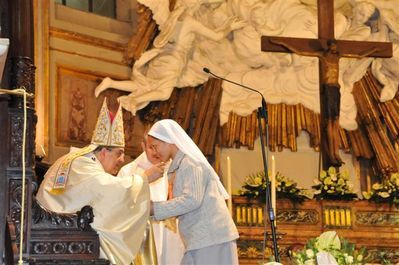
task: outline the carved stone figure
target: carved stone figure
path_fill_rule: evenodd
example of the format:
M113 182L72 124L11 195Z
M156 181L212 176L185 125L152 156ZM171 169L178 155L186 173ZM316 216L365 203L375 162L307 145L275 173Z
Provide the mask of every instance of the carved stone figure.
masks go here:
M116 81L106 77L95 90L96 97L103 91L111 87L124 91L131 92L131 95L119 97L118 99L124 109L128 110L135 114L137 110L145 107L150 101L157 100L164 100L168 99L172 92L174 87L182 87L200 83L206 81L206 76L199 79L195 76L190 74L187 63L191 58L195 43L198 36L216 41L223 39L231 31L244 26L243 22L238 20L232 16L223 24L221 28L214 30L205 26L194 17L194 13L202 3L202 1L179 1L163 25L160 25L161 31L154 42L154 48L144 53L135 63L132 70L131 80L123 81Z
M69 122L68 129L68 135L69 139L74 140L84 141L88 140L87 135L86 127L87 121L86 109L85 96L81 91L78 86L72 93L70 102L71 104L71 109Z
M158 25L160 32L153 44L154 48L142 54L133 66L131 80L117 81L107 78L96 88L96 95L111 87L132 93L119 99L125 108L133 113L146 106L150 101L168 99L174 87L195 86L205 82L209 77L202 72L202 67L207 67L219 75L237 82L257 88L265 97L269 103L301 104L316 112L320 111L318 98L319 84L318 76L313 74L318 68L317 59L290 54L263 54L259 51L260 35L314 38L317 34L316 0L277 0L273 1L259 0L177 0L174 10L169 11L168 1L154 0L138 0L152 10L153 18ZM351 131L357 128L356 117L356 108L352 94L353 83L360 79L371 64L373 73L384 86L381 96L381 100L389 100L396 93L398 74L395 68L399 67L399 49L397 44L399 28L398 11L392 8L394 1L386 0L352 1L335 1L335 38L339 40L372 40L384 41L389 40L394 42L394 59L363 58L357 61L342 59L339 63L340 72L338 76L341 93L340 126ZM252 99L244 101L235 95L247 92L224 82L220 118L222 124L227 121L228 113L232 111L240 115L248 115L260 105L257 96L247 95ZM233 28L226 25L238 17L241 21L232 23Z

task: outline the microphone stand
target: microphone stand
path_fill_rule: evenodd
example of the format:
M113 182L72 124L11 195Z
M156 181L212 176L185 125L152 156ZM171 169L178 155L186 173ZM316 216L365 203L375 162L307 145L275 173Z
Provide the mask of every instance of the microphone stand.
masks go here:
M261 147L263 163L264 170L265 174L266 188L266 200L265 207L264 211L268 213L271 230L275 262L279 262L279 258L277 240L276 234L275 219L274 210L271 201L271 186L270 179L268 175L268 169L266 155L264 139L264 134L267 136L268 125L267 112L267 107L265 99L262 93L257 90L219 76L213 73L207 68L203 68L203 71L213 76L214 77L247 89L254 92L258 93L261 97L262 105L257 110L257 114L259 134L261 143ZM265 132L263 134L262 123L262 118L265 124ZM265 243L263 246L263 263L264 261L264 255ZM264 238L268 237L266 230L264 233Z

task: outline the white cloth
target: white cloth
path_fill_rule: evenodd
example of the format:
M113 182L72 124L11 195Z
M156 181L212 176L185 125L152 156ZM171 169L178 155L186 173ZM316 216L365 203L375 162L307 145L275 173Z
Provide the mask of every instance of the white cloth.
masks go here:
M169 119L164 119L157 122L153 125L148 133L148 135L152 136L167 143L171 144L175 144L179 150L188 156L193 160L202 164L210 170L212 175L217 181L218 188L224 199L229 199L229 195L220 181L219 177L199 148L176 121Z
M174 232L167 228L162 221L160 222L154 221L152 223L157 254L158 262L159 265L164 265L171 264L169 265L180 264L185 251L184 245L178 231ZM145 152L144 152L132 162L122 167L117 176L123 178L128 178L133 174L141 174L153 165L147 158ZM150 183L150 196L152 201L166 201L168 194L168 178L166 169L163 177L154 182Z
M98 232L101 246L101 252L105 254L112 264L123 265L132 263L139 250L143 239L147 221L149 216L149 188L147 179L137 175L127 178L118 178L105 172L102 166L93 153L90 153L76 158L72 163L68 176L68 181L64 192L60 194L56 194L51 193L56 172L60 164L65 156L58 159L46 174L37 194L37 199L42 206L49 210L60 213L73 213L79 211L84 206L89 205L93 208L94 220L91 226Z
M330 253L323 251L320 252L316 254L317 260L317 264L332 265L338 265L338 264L335 258Z
M137 174L142 175L144 172L146 170L153 166L151 162L147 158L145 152L144 152L133 161L127 164L120 169L117 176L123 178L130 178L133 174ZM166 175L154 182L150 183L150 197L152 201L163 201L167 200L168 186L168 179Z

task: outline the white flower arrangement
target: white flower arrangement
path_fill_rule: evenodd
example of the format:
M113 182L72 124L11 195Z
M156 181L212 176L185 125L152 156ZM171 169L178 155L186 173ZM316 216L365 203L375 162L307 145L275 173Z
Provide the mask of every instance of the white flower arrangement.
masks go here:
M300 265L356 265L365 264L364 257L365 249L356 250L354 245L343 239L342 243L335 231L329 231L322 234L317 238L309 240L302 251L293 253L294 260L295 264Z
M296 203L300 203L307 199L313 199L313 192L302 188L298 186L296 182L278 172L277 171L276 178L276 195L279 199L283 198L288 199ZM263 171L247 176L243 186L241 190L239 191L240 195L245 196L249 198L257 198L261 200L265 200L266 184L266 178Z
M374 183L371 190L367 192L362 193L364 199L372 201L379 203L387 203L392 204L399 208L399 173L393 173L390 177L386 179L381 183Z
M317 199L340 200L353 200L358 198L356 193L353 192L353 184L349 180L349 173L346 171L341 172L337 172L334 167L331 167L326 171L323 170L320 174L319 178L314 180L315 185L313 187L316 200Z

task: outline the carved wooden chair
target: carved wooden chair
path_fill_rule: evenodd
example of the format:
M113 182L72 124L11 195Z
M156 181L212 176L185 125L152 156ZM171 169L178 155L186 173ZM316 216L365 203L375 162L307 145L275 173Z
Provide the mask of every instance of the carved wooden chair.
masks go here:
M83 207L80 211L75 214L58 214L47 210L40 206L34 198L32 204L32 219L29 240L26 242L27 256L23 259L30 264L42 265L53 264L93 264L104 265L109 264L109 260L99 259L99 247L100 249L98 234L91 228L90 224L94 219L92 208L88 206ZM16 264L19 255L18 236L16 226L17 224L8 218L6 230L6 251L5 260L6 264Z
M12 96L0 94L0 143L2 147L0 153L0 265L3 260L3 252L5 257L4 263L10 265L18 262L20 246L22 249L24 263L39 265L60 264L80 265L93 264L104 265L110 262L99 258L100 249L99 236L89 225L94 219L91 207L85 207L75 214L57 214L46 210L37 203L34 196L34 192L36 185L37 176L34 171L35 165L35 138L37 118L35 114L33 96L27 99L26 119L24 115L23 100L18 96ZM31 58L13 55L10 66L6 72L8 82L6 86L12 88L24 88L29 94L34 94L35 88L35 67ZM23 136L24 120L26 120L25 177L23 179ZM25 219L24 226L21 227L20 218L22 205L24 205ZM25 204L22 204L22 184L25 180ZM23 247L19 245L21 228L24 232L24 240ZM15 42L18 49L26 42Z

